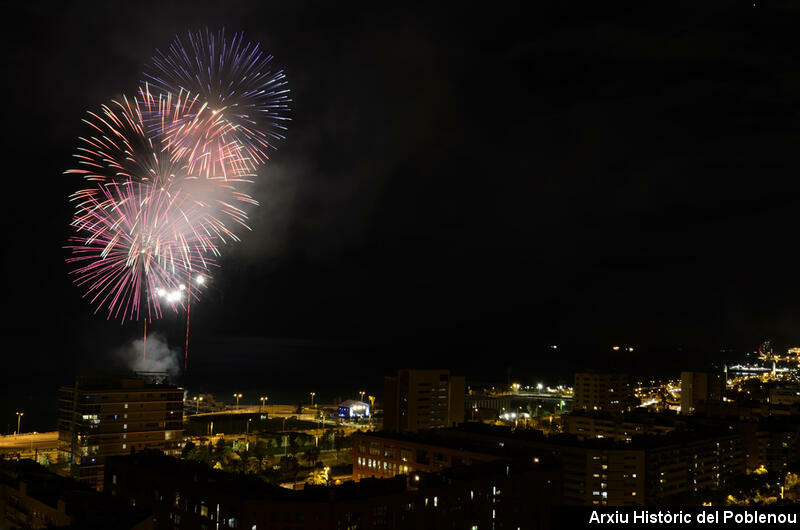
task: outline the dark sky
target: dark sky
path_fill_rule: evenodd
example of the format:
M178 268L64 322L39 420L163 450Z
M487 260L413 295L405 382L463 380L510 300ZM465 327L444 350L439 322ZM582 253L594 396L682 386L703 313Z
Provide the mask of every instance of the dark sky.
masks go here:
M199 360L263 352L272 373L285 373L266 345L276 338L309 340L342 353L308 354L311 377L337 379L335 357L346 360L351 376L375 379L400 365L444 364L474 376L502 378L508 364L525 373L569 371L573 366L631 361L607 358L611 343L635 344L640 365L678 370L692 359L714 359L722 346L743 352L770 336L780 348L800 344L800 183L800 66L795 49L800 10L767 2L704 2L640 4L537 2L535 11L502 2L471 11L465 5L385 8L381 3L262 2L56 3L27 2L6 17L4 60L6 284L5 361L22 382L95 369L142 330L96 317L67 277L63 245L71 212L65 197L81 183L61 173L71 165L83 114L124 93L133 94L154 48L166 48L176 33L204 27L241 30L268 49L287 73L294 99L289 137L260 173L252 232L227 249L213 288L193 313L193 341ZM178 348L183 330L181 317L153 325ZM559 343L564 353L553 357L549 343Z

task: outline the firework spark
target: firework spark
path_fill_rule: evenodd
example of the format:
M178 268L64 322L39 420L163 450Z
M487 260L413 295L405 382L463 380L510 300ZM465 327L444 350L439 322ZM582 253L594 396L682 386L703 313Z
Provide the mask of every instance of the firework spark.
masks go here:
M75 281L99 311L102 306L108 308L108 317L122 319L161 318L160 302L176 308L178 300L174 295L180 284L190 282L193 272L208 274L209 259L219 255L219 243L239 239L233 229L238 226L247 228L245 206L257 203L239 188L251 182L243 174L233 172L230 176L206 177L191 170L185 153L177 153L148 132L150 120L159 115L165 130L194 112L193 103L160 95L156 97L144 88L133 101L126 98L104 106L99 113L90 112L86 121L93 134L81 138L76 156L78 167L65 172L81 176L92 185L71 195L76 207L72 224L76 232L67 246L73 255L66 261L74 266ZM167 295L155 297L160 291Z
M168 131L177 123L194 123L190 129L206 125L205 119L196 118L195 102L179 98L174 101L171 96L155 95L143 88L139 96L132 102L126 98L103 106L100 113L89 112L90 119L83 119L91 128L93 135L80 138L81 144L76 155L78 168L68 170L64 173L80 175L94 183L106 183L132 181L152 184L156 188L180 195L192 204L193 217L186 216L185 232L198 232L204 251L216 251L218 241L239 241L234 229L238 226L248 229L246 207L258 203L241 189L252 184L251 175L243 170L231 170L220 176L207 176L192 168L186 151L171 146L149 132L157 119L159 130ZM195 116L190 122L186 116Z
M197 233L185 231L186 218L192 215L192 205L181 204L190 201L151 183L137 182L129 179L123 183L106 183L75 193L71 198L78 204L72 224L77 233L69 238L67 247L73 254L66 261L74 266L75 283L86 290L84 294L96 308L95 312L106 306L109 317L136 320L144 316L149 319L161 317L161 301L176 310L184 301L181 286L191 282L196 275L208 276L214 261L203 252L203 237Z
M219 160L223 156L245 164L253 171L268 159L267 150L275 148L276 142L285 138L290 100L285 73L272 67L272 56L264 52L258 44L245 42L242 33L237 33L227 40L223 30L213 33L207 30L187 34L186 46L180 36L176 37L166 53L158 51L145 71L145 79L162 93L173 94L188 93L190 98L196 97L211 114L214 126L203 131L210 134L211 146L204 151L219 153L210 160ZM171 141L185 144L187 149L198 141L196 135L175 135ZM240 152L236 149L232 145L240 145Z
M257 203L247 192L259 166L268 159L267 152L284 138L290 97L283 71L272 68L272 58L256 44L245 43L240 33L227 40L224 32L206 32L188 33L188 48L178 36L165 54L158 52L145 73L147 80L133 100L123 97L84 118L92 133L80 138L75 167L64 173L83 177L89 184L71 196L76 208L71 225L75 231L68 241L70 271L97 312L107 309L109 318L131 320L160 318L163 306L187 310L187 352L188 356L188 313L191 301L204 286L223 242L238 241L236 230L247 227L247 209Z

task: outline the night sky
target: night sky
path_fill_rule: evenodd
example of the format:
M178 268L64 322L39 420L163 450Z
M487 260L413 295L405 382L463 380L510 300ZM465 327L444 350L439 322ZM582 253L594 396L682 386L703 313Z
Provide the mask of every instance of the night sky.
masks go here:
M382 376L402 367L442 365L480 380L503 381L509 365L515 374L568 378L575 367L615 365L674 374L690 364L720 358L721 347L741 355L771 337L779 349L800 344L800 66L795 49L800 10L772 2L704 2L639 4L536 2L533 12L515 4L387 9L382 3L266 2L83 3L27 2L6 15L4 106L5 260L4 374L14 374L3 401L3 417L52 395L57 382L119 364L117 352L141 334L141 324L120 324L95 314L70 281L64 260L71 210L66 197L82 183L67 175L86 111L137 89L143 66L156 48L166 49L175 34L202 28L240 30L271 52L288 76L293 99L289 136L260 173L251 233L227 249L209 294L192 309L193 372L182 382L193 388L221 388L249 377L247 385L359 385L380 390ZM180 351L184 321L179 315L150 326ZM634 356L609 357L611 343L635 345Z

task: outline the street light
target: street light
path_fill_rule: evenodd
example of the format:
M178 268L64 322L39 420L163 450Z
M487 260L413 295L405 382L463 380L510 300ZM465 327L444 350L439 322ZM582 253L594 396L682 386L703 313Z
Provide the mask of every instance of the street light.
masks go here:
M314 405L314 402L315 392L310 392L311 400L311 406L313 409Z
M202 395L201 397L193 397L193 401L197 402L196 403L196 414L199 414L199 405L200 403L203 399Z
M261 403L259 411L261 412L263 407L265 406L265 403L268 399L268 397L260 397L260 401Z
M16 412L18 423L17 431L16 435L21 434L21 419L24 414L23 412Z
M240 409L239 408L239 400L243 395L240 393L235 393L234 392L233 397L236 398L236 410Z
M373 420L374 406L375 396L368 396L369 402L370 400L369 419L369 425L371 431L373 427Z
M363 402L364 400L365 391L360 391L360 401Z

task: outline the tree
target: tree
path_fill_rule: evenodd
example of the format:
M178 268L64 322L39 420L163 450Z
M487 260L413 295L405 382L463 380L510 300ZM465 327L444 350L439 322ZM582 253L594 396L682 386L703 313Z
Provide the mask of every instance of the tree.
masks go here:
M273 465L273 460L270 456L266 455L260 458L260 468L262 472L268 472L272 471Z
M307 476L306 482L307 484L320 485L327 485L329 478L328 472L330 468L324 467L318 467Z
M253 456L254 456L260 459L266 456L268 452L267 449L267 444L263 439L258 439L255 444L251 445L252 449Z
M323 435L322 440L325 446L332 449L334 447L334 443L336 436L336 431L333 429L327 429Z
M217 442L214 451L214 457L218 460L222 460L227 452L230 450L225 443L224 438L220 437Z
M244 473L249 474L258 474L261 470L261 461L257 457L251 456L243 459L244 465Z
M210 441L205 444L201 444L200 448L194 453L195 458L199 461L204 463L210 465L212 459L211 457L213 450L213 448Z
M313 447L309 449L304 453L304 458L312 467L316 464L320 457L320 451L318 447Z
M290 437L288 449L289 454L294 458L298 452L299 450L299 446L296 439L296 435L294 433L290 435Z
M241 440L235 440L233 443L232 450L237 453L241 454L246 452L247 450L247 443Z
M184 459L188 459L193 452L196 452L196 446L192 441L188 441L184 446L182 450L182 456Z

